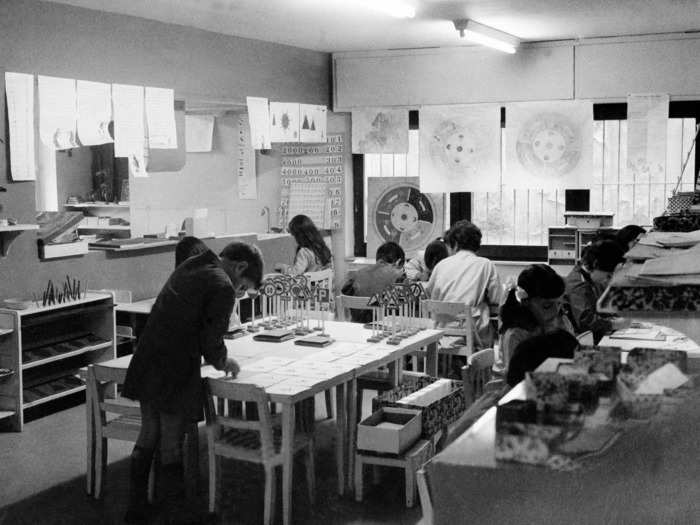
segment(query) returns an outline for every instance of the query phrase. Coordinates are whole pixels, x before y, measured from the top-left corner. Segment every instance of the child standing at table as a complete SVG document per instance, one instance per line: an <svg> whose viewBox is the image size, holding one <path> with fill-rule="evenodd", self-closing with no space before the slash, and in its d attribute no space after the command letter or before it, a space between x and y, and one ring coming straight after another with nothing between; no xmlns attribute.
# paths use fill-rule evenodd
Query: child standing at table
<svg viewBox="0 0 700 525"><path fill-rule="evenodd" d="M322 236L311 219L305 215L297 215L289 222L288 229L289 233L293 236L297 244L297 249L293 265L289 265L281 263L275 264L275 270L284 273L291 275L301 275L308 272L313 272L325 269L331 266L332 258L330 250L324 241Z"/></svg>
<svg viewBox="0 0 700 525"><path fill-rule="evenodd" d="M414 281L427 282L431 275L433 268L443 259L449 256L448 248L442 238L438 238L430 243L424 251L420 251L404 265L404 269L406 277L409 281Z"/></svg>

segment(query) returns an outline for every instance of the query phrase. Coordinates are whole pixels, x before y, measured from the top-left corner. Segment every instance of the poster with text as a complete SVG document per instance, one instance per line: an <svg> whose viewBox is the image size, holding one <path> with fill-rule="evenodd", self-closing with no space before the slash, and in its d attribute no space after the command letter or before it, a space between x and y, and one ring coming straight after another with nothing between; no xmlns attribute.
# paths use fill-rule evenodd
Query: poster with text
<svg viewBox="0 0 700 525"><path fill-rule="evenodd" d="M420 191L426 193L437 193L491 191L498 191L500 176L501 142L500 105L490 104L486 105L454 106L433 106L421 108L420 113L419 157L420 169Z"/></svg>
<svg viewBox="0 0 700 525"><path fill-rule="evenodd" d="M72 149L79 146L77 139L77 114L76 83L75 79L43 76L39 75L38 80L39 110L39 134L43 144L56 150Z"/></svg>
<svg viewBox="0 0 700 525"><path fill-rule="evenodd" d="M12 181L36 180L36 158L34 116L34 76L29 74L5 72L5 87L7 107L7 114L10 149L10 173Z"/></svg>
<svg viewBox="0 0 700 525"><path fill-rule="evenodd" d="M397 109L393 108L363 108L352 112L352 153L404 154L408 152L408 110L404 108Z"/></svg>
<svg viewBox="0 0 700 525"><path fill-rule="evenodd" d="M77 80L77 102L78 120L77 125L78 137L82 146L93 145L99 145L113 142L109 129L109 125L112 120L112 100L111 85L106 83Z"/></svg>
<svg viewBox="0 0 700 525"><path fill-rule="evenodd" d="M591 187L592 181L593 106L590 101L550 101L512 104L506 107L506 136L505 141L506 159L501 182L510 189L528 188L541 189L585 189Z"/></svg>
<svg viewBox="0 0 700 525"><path fill-rule="evenodd" d="M270 111L268 99L259 97L246 97L252 147L257 150L264 149L271 149Z"/></svg>

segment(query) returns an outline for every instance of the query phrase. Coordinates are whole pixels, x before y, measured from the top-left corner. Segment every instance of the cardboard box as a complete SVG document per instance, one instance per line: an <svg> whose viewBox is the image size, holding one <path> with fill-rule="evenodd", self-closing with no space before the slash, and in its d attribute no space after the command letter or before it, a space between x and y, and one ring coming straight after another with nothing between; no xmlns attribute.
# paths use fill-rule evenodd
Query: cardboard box
<svg viewBox="0 0 700 525"><path fill-rule="evenodd" d="M357 449L384 453L401 454L419 439L421 432L421 412L417 410L387 407L380 409L358 424L357 441Z"/></svg>

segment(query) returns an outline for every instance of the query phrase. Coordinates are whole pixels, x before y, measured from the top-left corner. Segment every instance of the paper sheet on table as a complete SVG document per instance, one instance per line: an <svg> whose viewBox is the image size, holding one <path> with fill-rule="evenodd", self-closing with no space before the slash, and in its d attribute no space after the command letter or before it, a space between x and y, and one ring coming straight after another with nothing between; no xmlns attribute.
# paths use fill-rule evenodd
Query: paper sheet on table
<svg viewBox="0 0 700 525"><path fill-rule="evenodd" d="M247 377L243 378L238 382L249 384L253 384L262 388L266 389L271 386L287 380L289 377L288 375L284 375L277 373L258 373Z"/></svg>
<svg viewBox="0 0 700 525"><path fill-rule="evenodd" d="M276 370L287 366L294 362L294 360L285 358L275 357L267 357L253 362L245 367L249 370L258 370L264 372Z"/></svg>
<svg viewBox="0 0 700 525"><path fill-rule="evenodd" d="M211 365L203 365L200 370L200 374L202 378L211 378L220 379L225 377L225 372L221 370L218 370Z"/></svg>
<svg viewBox="0 0 700 525"><path fill-rule="evenodd" d="M42 141L45 145L57 150L74 148L79 146L76 135L77 131L76 83L75 79L43 76L39 75L38 82L40 118L39 125L39 134Z"/></svg>
<svg viewBox="0 0 700 525"><path fill-rule="evenodd" d="M163 88L145 87L145 107L148 137L148 144L151 149L174 149L178 148L177 141L174 105L174 93L173 89Z"/></svg>
<svg viewBox="0 0 700 525"><path fill-rule="evenodd" d="M190 153L209 152L212 150L213 133L214 129L215 119L214 115L189 115L185 114L185 136L186 152Z"/></svg>
<svg viewBox="0 0 700 525"><path fill-rule="evenodd" d="M689 378L679 370L677 366L671 363L667 363L647 376L645 379L640 382L635 391L638 394L663 394L666 389L672 390L684 384Z"/></svg>
<svg viewBox="0 0 700 525"><path fill-rule="evenodd" d="M112 98L114 117L114 139L115 157L127 157L129 161L129 172L135 177L147 177L145 156L146 150L146 136L144 122L144 90L143 86L112 84Z"/></svg>
<svg viewBox="0 0 700 525"><path fill-rule="evenodd" d="M665 340L665 336L659 329L649 328L627 328L613 332L610 336L611 339L626 339L649 340Z"/></svg>
<svg viewBox="0 0 700 525"><path fill-rule="evenodd" d="M255 97L246 97L251 137L251 142L253 149L271 149L271 140L270 117L269 107L267 98Z"/></svg>
<svg viewBox="0 0 700 525"><path fill-rule="evenodd" d="M77 104L78 120L77 127L79 140L82 145L97 145L114 142L109 132L109 124L112 120L112 108L111 85L105 83L77 80Z"/></svg>
<svg viewBox="0 0 700 525"><path fill-rule="evenodd" d="M12 181L36 180L36 157L34 123L34 76L29 74L5 72L5 87L7 102L7 112L10 147L10 173Z"/></svg>
<svg viewBox="0 0 700 525"><path fill-rule="evenodd" d="M286 380L275 384L265 389L268 394L287 395L294 395L306 391L312 385L302 384L293 378L290 378Z"/></svg>

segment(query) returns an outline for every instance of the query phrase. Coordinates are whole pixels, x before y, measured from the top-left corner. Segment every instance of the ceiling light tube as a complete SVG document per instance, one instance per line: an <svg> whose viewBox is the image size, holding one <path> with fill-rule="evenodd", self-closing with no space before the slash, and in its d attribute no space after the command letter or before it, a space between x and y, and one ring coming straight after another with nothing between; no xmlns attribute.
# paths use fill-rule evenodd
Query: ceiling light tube
<svg viewBox="0 0 700 525"><path fill-rule="evenodd" d="M415 18L415 8L400 0L358 0L357 3L363 6L389 15L398 18Z"/></svg>
<svg viewBox="0 0 700 525"><path fill-rule="evenodd" d="M506 33L468 19L453 20L456 29L460 32L460 36L476 43L502 51L507 53L514 54L520 42L518 38Z"/></svg>

